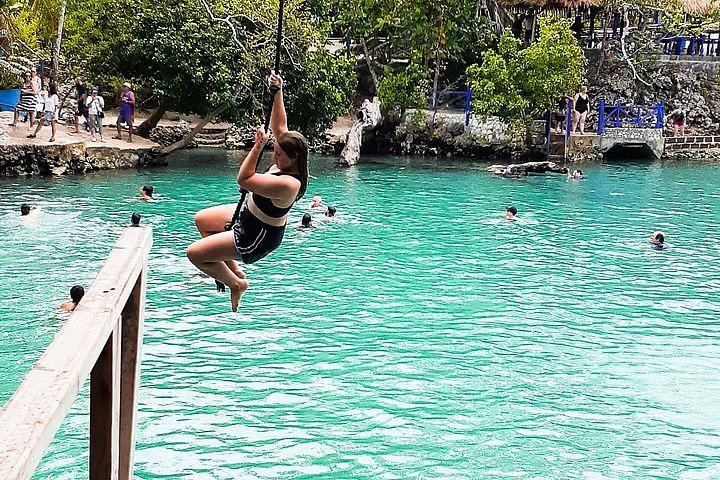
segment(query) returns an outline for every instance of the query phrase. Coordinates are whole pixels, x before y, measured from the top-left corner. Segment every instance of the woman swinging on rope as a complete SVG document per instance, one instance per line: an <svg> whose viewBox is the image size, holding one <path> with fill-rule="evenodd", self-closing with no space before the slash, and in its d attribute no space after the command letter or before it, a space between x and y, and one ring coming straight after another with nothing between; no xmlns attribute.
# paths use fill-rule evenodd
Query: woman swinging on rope
<svg viewBox="0 0 720 480"><path fill-rule="evenodd" d="M287 220L287 214L295 202L303 197L307 188L309 172L308 165L308 145L304 136L296 131L288 131L282 89L283 79L273 71L269 78L270 87L277 90L274 97L269 123L275 138L272 160L273 164L264 174L254 172L270 135L260 126L256 132L254 145L240 166L237 177L238 184L250 193L247 201L233 225L235 204L212 207L199 211L195 217L195 223L202 237L187 249L188 258L199 269L230 288L232 311L236 311L242 295L249 286L244 273L236 261L251 264L265 257L281 245ZM231 228L225 232L228 223Z"/></svg>

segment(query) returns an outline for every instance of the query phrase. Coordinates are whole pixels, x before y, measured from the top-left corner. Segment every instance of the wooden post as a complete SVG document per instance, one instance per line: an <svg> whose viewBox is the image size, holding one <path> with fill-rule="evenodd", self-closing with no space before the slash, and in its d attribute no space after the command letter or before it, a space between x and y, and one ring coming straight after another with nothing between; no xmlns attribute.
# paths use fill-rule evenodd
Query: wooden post
<svg viewBox="0 0 720 480"><path fill-rule="evenodd" d="M90 376L90 459L89 478L93 480L130 479L132 470L132 448L134 444L134 430L132 426L137 405L138 376L148 253L152 244L152 234L149 228L127 228L78 306L5 406L0 411L0 480L18 480L30 478L86 379Z"/></svg>
<svg viewBox="0 0 720 480"><path fill-rule="evenodd" d="M118 323L106 343L90 375L90 450L89 459L90 463L89 474L90 480L114 480L118 479L119 427L120 369L120 347L121 327Z"/></svg>
<svg viewBox="0 0 720 480"><path fill-rule="evenodd" d="M122 332L121 353L122 364L121 369L119 451L119 480L132 480L133 458L135 440L135 417L137 409L137 396L140 373L140 363L147 271L147 262L145 259L142 270L121 315Z"/></svg>

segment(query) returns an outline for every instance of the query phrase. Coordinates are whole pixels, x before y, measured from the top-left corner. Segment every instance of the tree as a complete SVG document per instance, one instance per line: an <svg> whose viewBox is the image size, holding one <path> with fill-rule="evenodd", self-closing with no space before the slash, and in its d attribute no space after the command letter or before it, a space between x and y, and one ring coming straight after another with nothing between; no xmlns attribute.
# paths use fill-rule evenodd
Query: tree
<svg viewBox="0 0 720 480"><path fill-rule="evenodd" d="M497 52L487 52L481 64L468 67L468 83L473 93L473 107L476 114L482 117L499 116L512 123L522 125L528 134L532 121L555 107L559 98L573 91L583 82L587 60L569 28L569 21L541 17L540 22L540 38L536 43L525 49L520 49L520 42L507 30L501 37Z"/></svg>
<svg viewBox="0 0 720 480"><path fill-rule="evenodd" d="M118 87L124 81L128 80L152 97L157 107L156 113L144 127L152 128L166 110L210 116L237 123L259 122L262 110L261 99L266 78L274 59L277 2L252 4L239 0L211 3L204 0L158 0L151 2L144 0L94 0L94 13L77 11L71 15L82 17L74 25L84 27L68 33L68 42L80 51L84 45L90 45L85 56L90 76L96 83ZM299 115L291 119L304 131L316 132L320 125L325 125L347 108L352 79L352 73L345 59L336 59L323 50L324 33L308 21L307 13L298 2L290 1L285 10L282 70L288 80L288 108L297 110ZM295 95L290 84L303 91L303 96ZM313 77L311 81L304 81L303 76ZM92 25L86 24L88 18L92 18ZM302 105L293 105L294 98Z"/></svg>

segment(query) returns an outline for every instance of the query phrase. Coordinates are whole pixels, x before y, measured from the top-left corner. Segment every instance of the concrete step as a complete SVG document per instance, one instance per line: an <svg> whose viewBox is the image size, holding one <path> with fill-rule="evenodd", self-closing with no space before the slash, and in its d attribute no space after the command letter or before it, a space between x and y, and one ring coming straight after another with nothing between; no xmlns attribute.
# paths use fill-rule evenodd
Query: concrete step
<svg viewBox="0 0 720 480"><path fill-rule="evenodd" d="M202 133L206 133L210 134L221 133L225 134L227 127L219 126L207 126L203 128Z"/></svg>
<svg viewBox="0 0 720 480"><path fill-rule="evenodd" d="M196 136L194 140L200 146L224 146L225 144L225 140L224 138L214 139L209 139Z"/></svg>
<svg viewBox="0 0 720 480"><path fill-rule="evenodd" d="M215 139L225 139L226 134L224 131L220 132L208 132L202 131L197 134L195 138Z"/></svg>
<svg viewBox="0 0 720 480"><path fill-rule="evenodd" d="M547 156L547 160L555 162L562 162L566 159L565 158L564 154L550 154Z"/></svg>

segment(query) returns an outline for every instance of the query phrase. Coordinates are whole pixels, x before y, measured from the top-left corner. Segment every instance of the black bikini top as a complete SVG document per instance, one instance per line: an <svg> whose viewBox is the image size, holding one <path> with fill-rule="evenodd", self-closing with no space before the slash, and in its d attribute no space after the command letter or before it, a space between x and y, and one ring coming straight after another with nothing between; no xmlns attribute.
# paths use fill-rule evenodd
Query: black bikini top
<svg viewBox="0 0 720 480"><path fill-rule="evenodd" d="M283 218L290 210L295 202L287 207L279 207L274 204L271 199L260 195L260 194L253 192L252 197L254 203L262 213L272 218ZM284 175L288 175L301 181L299 174L287 173L278 171L270 173L277 176Z"/></svg>

